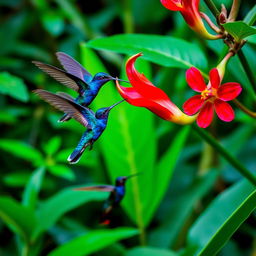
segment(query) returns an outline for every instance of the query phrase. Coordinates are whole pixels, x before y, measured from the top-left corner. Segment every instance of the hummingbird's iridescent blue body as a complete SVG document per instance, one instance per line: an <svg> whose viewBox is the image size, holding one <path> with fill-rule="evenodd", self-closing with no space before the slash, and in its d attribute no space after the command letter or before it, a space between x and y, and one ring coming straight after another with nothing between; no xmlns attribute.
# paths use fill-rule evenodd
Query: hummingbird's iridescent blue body
<svg viewBox="0 0 256 256"><path fill-rule="evenodd" d="M125 185L128 178L138 175L136 174L132 174L134 175L126 176L121 176L116 179L115 186L107 185L89 186L75 189L75 190L84 191L105 191L110 192L110 194L106 201L104 202L102 214L100 219L100 223L102 224L106 224L106 225L110 223L110 215L113 209L114 208L118 206L124 197L125 195Z"/></svg>
<svg viewBox="0 0 256 256"><path fill-rule="evenodd" d="M102 86L109 81L114 80L118 80L122 81L122 80L115 78L106 73L102 72L97 73L93 76L79 63L70 56L62 52L57 52L56 54L58 59L65 70L62 70L56 67L43 63L36 61L32 61L35 65L58 81L68 87L76 91L79 95L74 99L75 103L79 104L85 107L89 106L94 99L97 95ZM66 114L61 118L60 118L59 122L63 122L68 121L71 117Z"/></svg>
<svg viewBox="0 0 256 256"><path fill-rule="evenodd" d="M82 154L87 147L91 149L94 143L101 135L105 129L107 125L108 117L110 110L115 106L123 101L123 100L109 107L98 109L95 114L92 110L81 105L76 103L74 99L69 95L61 92L61 93L56 94L40 89L33 91L43 99L58 109L62 111L68 116L74 119L80 123L85 127L87 127L87 129L82 136L78 144L75 149L68 158L68 161L73 164L78 162Z"/></svg>

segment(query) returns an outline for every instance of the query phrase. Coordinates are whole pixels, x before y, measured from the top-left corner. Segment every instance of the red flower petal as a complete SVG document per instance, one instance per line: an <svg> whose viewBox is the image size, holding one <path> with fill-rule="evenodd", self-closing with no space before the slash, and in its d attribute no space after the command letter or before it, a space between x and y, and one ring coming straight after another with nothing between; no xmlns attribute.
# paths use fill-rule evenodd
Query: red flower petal
<svg viewBox="0 0 256 256"><path fill-rule="evenodd" d="M197 123L199 127L204 128L208 127L212 121L214 112L214 107L212 103L210 102L206 102L204 106L202 108L197 118Z"/></svg>
<svg viewBox="0 0 256 256"><path fill-rule="evenodd" d="M179 11L183 10L182 6L182 2L179 0L161 0L162 5L166 8L173 11Z"/></svg>
<svg viewBox="0 0 256 256"><path fill-rule="evenodd" d="M213 68L209 73L210 80L211 86L212 87L216 89L218 89L219 86L221 81L220 82L220 78L219 73L217 68Z"/></svg>
<svg viewBox="0 0 256 256"><path fill-rule="evenodd" d="M204 101L205 100L201 99L201 95L197 95L195 96L194 96L187 100L183 105L184 112L188 115L193 115L199 111L199 110L202 106L204 102Z"/></svg>
<svg viewBox="0 0 256 256"><path fill-rule="evenodd" d="M186 72L186 80L188 84L194 91L201 92L206 89L206 85L204 81L203 77L199 70L194 67L190 67Z"/></svg>
<svg viewBox="0 0 256 256"><path fill-rule="evenodd" d="M231 106L227 103L221 100L216 99L214 102L214 106L217 114L218 116L222 121L229 122L233 120L235 115L233 110Z"/></svg>
<svg viewBox="0 0 256 256"><path fill-rule="evenodd" d="M220 86L217 92L219 98L224 101L229 101L234 99L241 93L242 89L241 85L238 83L232 82L228 82L230 83L226 83Z"/></svg>

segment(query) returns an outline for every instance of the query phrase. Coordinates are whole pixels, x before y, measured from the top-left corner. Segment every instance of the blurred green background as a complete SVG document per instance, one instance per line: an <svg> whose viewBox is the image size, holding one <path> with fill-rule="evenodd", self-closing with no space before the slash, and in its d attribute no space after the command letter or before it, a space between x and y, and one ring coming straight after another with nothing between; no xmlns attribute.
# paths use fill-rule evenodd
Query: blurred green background
<svg viewBox="0 0 256 256"><path fill-rule="evenodd" d="M86 151L77 165L69 165L66 159L77 144L85 128L73 120L64 124L56 123L63 113L58 112L30 92L38 87L54 92L63 91L76 95L37 69L30 61L37 60L60 67L54 52L61 51L69 54L81 63L93 74L107 70L111 75L124 77L124 64L127 57L118 53L130 54L147 51L172 53L207 72L225 55L226 47L221 41L205 42L189 29L179 14L167 11L158 0L101 0L88 1L62 0L0 0L0 121L1 125L0 146L1 169L0 176L0 255L102 255L149 256L200 255L213 255L217 249L222 256L251 255L256 254L255 239L256 225L254 212L246 222L243 222L256 205L253 187L244 181L237 171L200 138L190 126L183 127L161 120L148 111L123 103L111 112L107 129L91 151ZM217 120L209 130L233 156L240 160L243 165L251 171L255 170L255 154L256 150L255 121L236 108L236 120L231 123L223 123ZM161 59L146 54L144 59L138 61L137 68L167 93L175 104L181 106L193 93L186 84L185 77L186 66L170 59ZM103 200L107 197L106 193L73 191L72 187L88 184L112 184L117 176L128 175L137 172L143 172L139 177L127 181L127 194L120 207L114 211L113 222L110 229L98 225ZM255 107L255 97L249 80L238 58L233 57L224 80L240 82L244 87L240 100L250 108ZM104 86L96 100L91 106L94 111L101 107L109 106L121 99L112 82ZM160 38L114 38L109 41L100 41L96 38L129 33L168 35L175 41L163 41L167 49L161 47ZM251 38L243 50L253 71L256 67L255 48L255 38ZM239 20L243 18L253 5L245 0L239 14ZM211 15L203 2L201 9ZM225 1L226 7L230 7L231 1ZM220 227L226 223L225 230ZM221 0L215 3L220 6Z"/></svg>

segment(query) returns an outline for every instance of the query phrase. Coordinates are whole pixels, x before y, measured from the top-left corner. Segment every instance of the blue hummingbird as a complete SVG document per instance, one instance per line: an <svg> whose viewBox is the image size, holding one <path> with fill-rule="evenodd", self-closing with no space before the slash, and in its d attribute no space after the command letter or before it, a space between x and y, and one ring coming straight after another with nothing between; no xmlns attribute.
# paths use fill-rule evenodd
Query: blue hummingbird
<svg viewBox="0 0 256 256"><path fill-rule="evenodd" d="M93 76L79 63L66 53L61 52L57 52L56 54L59 61L65 70L60 69L51 65L47 64L37 61L32 61L36 66L45 72L59 82L71 89L75 91L79 94L75 101L77 103L85 107L89 106L94 99L97 95L102 86L109 81L113 80L117 80L127 82L127 81L115 78L106 73L102 72L97 73ZM59 119L59 122L63 122L67 121L71 118L70 115L65 114L64 116Z"/></svg>
<svg viewBox="0 0 256 256"><path fill-rule="evenodd" d="M95 141L99 138L105 129L107 125L108 117L110 110L120 103L124 101L124 100L118 102L112 106L98 109L95 113L90 109L76 103L74 98L67 94L63 93L59 93L55 94L45 90L39 89L33 91L34 93L40 96L44 100L59 110L63 112L80 123L85 127L87 127L87 129L82 136L77 146L68 158L69 163L73 164L77 163L80 159L84 151L87 147L91 150Z"/></svg>
<svg viewBox="0 0 256 256"><path fill-rule="evenodd" d="M106 225L110 224L110 217L112 210L118 206L124 197L125 195L125 186L127 179L138 175L140 173L136 173L129 176L121 176L116 178L115 185L99 185L83 187L74 189L74 190L81 191L95 191L110 192L110 194L106 201L104 203L102 213L100 219L100 224Z"/></svg>

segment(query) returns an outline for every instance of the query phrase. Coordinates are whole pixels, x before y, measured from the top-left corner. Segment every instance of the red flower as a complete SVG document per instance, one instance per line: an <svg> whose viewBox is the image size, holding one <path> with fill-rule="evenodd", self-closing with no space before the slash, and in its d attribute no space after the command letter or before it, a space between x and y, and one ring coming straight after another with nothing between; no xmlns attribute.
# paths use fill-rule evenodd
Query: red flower
<svg viewBox="0 0 256 256"><path fill-rule="evenodd" d="M200 15L199 8L199 4L200 0L160 0L163 5L163 6L172 11L180 11L185 20L190 27L196 32L200 34L204 37L208 39L216 39L219 37L217 36L211 35L206 29Z"/></svg>
<svg viewBox="0 0 256 256"><path fill-rule="evenodd" d="M209 126L213 118L214 113L214 109L220 119L226 122L231 122L234 118L234 112L231 106L226 102L234 99L241 93L242 87L237 83L233 82L227 83L220 85L221 79L217 68L212 69L209 74L210 78L210 81L208 85L205 84L203 77L198 69L193 67L188 69L186 73L186 79L188 84L193 90L202 93L199 95L193 96L184 103L183 108L185 113L189 115L193 115L199 112L197 119L197 123L199 127L205 128Z"/></svg>
<svg viewBox="0 0 256 256"><path fill-rule="evenodd" d="M120 94L126 101L132 105L140 107L144 107L157 115L162 119L166 120L180 124L185 124L192 123L196 118L184 114L174 103L172 103L166 93L159 88L155 87L143 74L141 74L135 69L134 64L137 58L143 54L139 53L129 58L126 64L126 70L128 78L132 86L128 88L119 85L118 81L116 81L116 85L118 90Z"/></svg>

